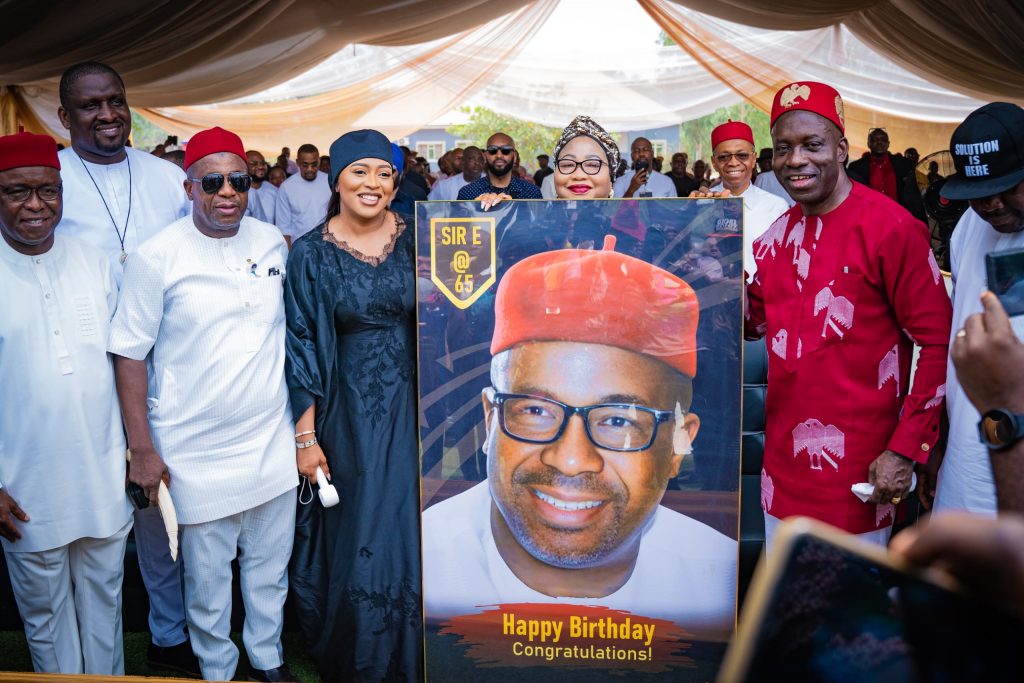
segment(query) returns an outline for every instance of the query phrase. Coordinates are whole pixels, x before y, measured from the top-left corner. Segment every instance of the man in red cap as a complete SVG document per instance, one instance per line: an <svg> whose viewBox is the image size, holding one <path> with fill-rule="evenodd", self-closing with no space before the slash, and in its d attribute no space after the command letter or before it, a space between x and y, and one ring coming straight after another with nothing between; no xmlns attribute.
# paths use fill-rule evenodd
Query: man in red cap
<svg viewBox="0 0 1024 683"><path fill-rule="evenodd" d="M743 200L743 266L748 279L756 269L753 258L753 241L762 235L775 220L790 207L784 200L753 185L751 181L756 160L753 132L748 124L729 120L712 130L712 165L721 178L719 183L710 188L709 192L720 192L724 189L729 190L731 196L741 196Z"/></svg>
<svg viewBox="0 0 1024 683"><path fill-rule="evenodd" d="M112 364L105 345L118 293L109 261L102 252L76 239L53 234L62 218L62 186L56 144L50 136L21 133L0 138L0 280L3 284L0 313L0 401L5 408L0 414L0 539L35 671L44 673L123 675L121 588L127 535L132 526L131 509L124 491L125 443L118 412Z"/></svg>
<svg viewBox="0 0 1024 683"><path fill-rule="evenodd" d="M797 204L777 220L753 245L757 272L747 289L748 309L746 332L748 339L768 337L769 367L762 497L768 542L779 520L792 515L809 515L882 544L887 542L897 505L909 492L915 463L926 463L936 442L945 381L945 361L952 308L924 226L893 200L849 180L843 168L848 153L842 100L836 90L820 82L795 82L777 92L771 114L775 173ZM874 492L865 503L851 492L851 486L865 482L874 485ZM913 345L922 347L912 388L909 382Z"/></svg>
<svg viewBox="0 0 1024 683"><path fill-rule="evenodd" d="M736 543L712 528L658 504L670 480L674 478L698 431L699 418L689 411L696 365L697 298L688 283L650 263L613 251L614 238L607 238L603 251L561 250L534 255L511 267L501 281L496 296L490 387L482 392L487 425L488 480L425 511L423 518L425 612L431 620L478 612L476 605L551 602L606 606L644 616L671 619L703 639L726 639L734 622Z"/></svg>
<svg viewBox="0 0 1024 683"><path fill-rule="evenodd" d="M280 639L294 526L296 474L291 420L284 374L284 323L283 282L287 249L275 227L244 215L250 183L244 149L238 135L215 127L194 135L186 150L184 190L192 201L192 215L176 220L139 248L126 263L125 280L109 339L132 460L129 477L155 502L159 480L167 482L181 528L187 616L191 642L206 680L230 680L235 673L239 653L230 638L232 559L239 556L246 616L243 638L253 670L252 680L292 680L282 661Z"/></svg>

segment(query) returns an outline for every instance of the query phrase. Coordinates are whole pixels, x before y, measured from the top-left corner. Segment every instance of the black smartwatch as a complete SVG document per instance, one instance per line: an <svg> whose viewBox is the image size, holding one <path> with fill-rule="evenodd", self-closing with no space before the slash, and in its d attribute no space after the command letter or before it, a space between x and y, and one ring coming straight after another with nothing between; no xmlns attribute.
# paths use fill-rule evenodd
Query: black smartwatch
<svg viewBox="0 0 1024 683"><path fill-rule="evenodd" d="M981 442L991 449L998 451L1009 449L1024 436L1024 414L1016 414L1003 409L993 409L986 412L978 424L979 435Z"/></svg>

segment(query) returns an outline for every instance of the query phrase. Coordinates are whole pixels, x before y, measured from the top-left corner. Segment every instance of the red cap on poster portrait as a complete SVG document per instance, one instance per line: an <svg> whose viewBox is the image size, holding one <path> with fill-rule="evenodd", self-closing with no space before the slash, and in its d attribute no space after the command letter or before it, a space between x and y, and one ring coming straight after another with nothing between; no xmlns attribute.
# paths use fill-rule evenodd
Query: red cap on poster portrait
<svg viewBox="0 0 1024 683"><path fill-rule="evenodd" d="M749 125L743 122L735 122L730 119L726 122L718 126L712 131L711 138L712 148L717 147L721 142L736 139L748 141L751 145L755 144L752 130Z"/></svg>
<svg viewBox="0 0 1024 683"><path fill-rule="evenodd" d="M614 251L615 237L606 235L602 251L568 249L546 252L529 257L511 267L499 283L495 303L495 327L491 345L492 356L525 341L567 341L608 345L650 356L693 378L696 372L696 334L699 310L696 294L687 282L648 262Z"/></svg>
<svg viewBox="0 0 1024 683"><path fill-rule="evenodd" d="M246 154L240 137L236 134L219 127L215 127L202 131L191 137L187 144L184 165L186 169L202 158L211 154L225 152L235 154L246 162Z"/></svg>
<svg viewBox="0 0 1024 683"><path fill-rule="evenodd" d="M770 118L770 125L774 126L775 122L781 115L790 111L803 110L812 112L825 118L833 123L845 134L845 120L844 105L841 97L837 91L829 85L817 82L807 81L789 83L777 92L774 98Z"/></svg>
<svg viewBox="0 0 1024 683"><path fill-rule="evenodd" d="M57 146L55 140L48 135L43 135L26 132L17 133L0 137L0 171L23 167L36 167L40 166L60 169Z"/></svg>

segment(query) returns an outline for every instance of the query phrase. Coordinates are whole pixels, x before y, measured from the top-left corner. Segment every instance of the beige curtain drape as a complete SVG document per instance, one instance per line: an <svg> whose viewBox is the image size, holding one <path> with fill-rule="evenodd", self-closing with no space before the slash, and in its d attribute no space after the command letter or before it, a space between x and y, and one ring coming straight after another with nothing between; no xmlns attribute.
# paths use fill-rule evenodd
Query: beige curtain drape
<svg viewBox="0 0 1024 683"><path fill-rule="evenodd" d="M96 59L118 68L136 104L147 107L187 105L223 101L256 92L304 72L348 44L408 45L431 41L469 29L529 4L527 0L382 0L375 2L312 0L239 0L212 4L207 0L95 0L88 2L69 0L53 3L21 2L4 4L4 33L14 34L0 42L0 85L55 85L64 68L76 62Z"/></svg>
<svg viewBox="0 0 1024 683"><path fill-rule="evenodd" d="M795 78L786 66L800 63L799 55L814 47L796 38L789 46L781 46L771 61L746 53L743 44L706 28L673 0L636 0L676 43L733 90L765 112L770 112L773 96L778 89ZM911 146L928 151L947 148L955 123L933 123L905 118L862 106L847 97L845 101L846 131L854 156L865 150L868 131L876 127L886 128L897 152ZM820 40L823 34L815 32L807 34ZM734 15L727 20L738 20ZM798 4L795 0L788 4Z"/></svg>
<svg viewBox="0 0 1024 683"><path fill-rule="evenodd" d="M4 28L0 29L0 121L3 133L15 132L17 125L61 137L65 134L56 119L57 81L62 70L75 61L95 58L113 64L125 77L132 107L182 137L216 123L245 130L254 147L276 148L282 138L326 143L345 128L373 126L396 138L432 120L498 80L509 59L549 15L558 0L381 0L375 4L322 0L237 0L225 11L211 11L209 4L195 0L64 1L53 3L6 2ZM1018 36L1024 35L1024 2L1017 0L816 0L636 0L693 59L737 94L767 110L773 90L799 72L807 79L807 57L816 45L831 52L823 37L840 46L851 34L930 81L985 100L1000 99L1024 102L1024 53ZM946 146L952 117L938 109L929 116L928 101L942 102L942 91L931 92L917 84L916 108L886 105L906 96L906 83L858 78L858 63L839 60L834 63L861 91L848 94L849 137L855 146L863 145L869 127L884 126L897 145L936 149ZM191 106L243 97L289 80L351 43L415 46L398 62L358 79L342 79L342 88L288 102ZM811 29L765 53L734 37L716 18L774 29ZM634 81L626 88L639 97L658 97L656 81Z"/></svg>
<svg viewBox="0 0 1024 683"><path fill-rule="evenodd" d="M381 0L372 3L347 0L240 0L212 5L207 0L63 0L45 3L23 1L4 3L0 43L0 108L4 135L17 130L8 124L15 119L31 131L61 133L41 123L24 104L19 92L55 94L61 72L73 63L89 60L103 61L117 68L126 82L133 107L177 106L223 101L260 91L304 72L349 44L410 45L438 39L472 28L527 5L529 0Z"/></svg>
<svg viewBox="0 0 1024 683"><path fill-rule="evenodd" d="M1024 103L1024 3L1019 0L827 0L670 0L676 4L727 20L763 28L797 30L825 27L841 23L877 51L925 79L960 93L986 100L1003 100Z"/></svg>
<svg viewBox="0 0 1024 683"><path fill-rule="evenodd" d="M310 142L325 151L332 141L347 130L363 127L374 127L393 139L409 134L421 126L410 121L430 122L464 102L469 94L485 82L497 79L520 48L547 19L558 0L538 0L529 6L473 30L465 31L432 45L428 51L416 54L383 72L368 74L356 83L324 94L276 102L198 107L142 108L137 111L164 129L186 138L204 128L219 125L230 130L244 131L243 140L248 147L264 150L278 149L284 139L295 144ZM408 111L415 111L417 116L409 117Z"/></svg>

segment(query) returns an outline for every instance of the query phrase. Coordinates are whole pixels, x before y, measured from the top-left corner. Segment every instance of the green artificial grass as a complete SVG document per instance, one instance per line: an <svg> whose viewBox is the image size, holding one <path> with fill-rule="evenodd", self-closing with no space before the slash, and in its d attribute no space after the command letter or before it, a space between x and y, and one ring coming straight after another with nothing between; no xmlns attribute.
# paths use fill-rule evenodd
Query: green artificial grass
<svg viewBox="0 0 1024 683"><path fill-rule="evenodd" d="M0 671L32 671L31 660L23 631L0 631ZM157 676L174 676L169 673L152 669L145 664L146 652L150 639L149 632L125 632L124 637L125 671L126 675ZM322 683L314 664L304 653L300 634L285 632L282 637L285 661L296 676L304 683ZM232 637L241 652L239 666L234 680L247 680L246 657L239 633L233 633Z"/></svg>

